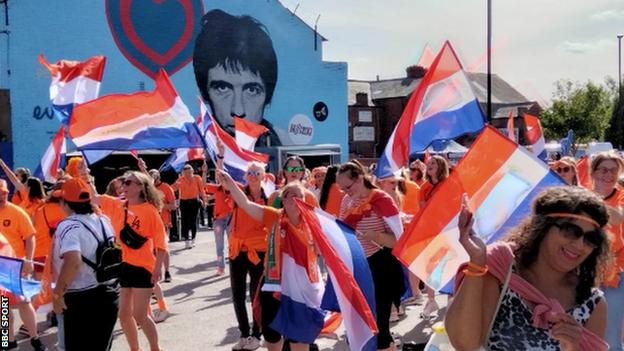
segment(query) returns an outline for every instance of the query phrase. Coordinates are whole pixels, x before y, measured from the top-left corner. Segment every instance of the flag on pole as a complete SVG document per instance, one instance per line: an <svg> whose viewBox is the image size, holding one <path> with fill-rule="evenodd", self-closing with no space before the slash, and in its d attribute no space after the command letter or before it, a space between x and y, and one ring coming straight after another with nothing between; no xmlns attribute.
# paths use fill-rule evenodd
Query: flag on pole
<svg viewBox="0 0 624 351"><path fill-rule="evenodd" d="M41 53L38 57L40 63L49 70L52 76L52 80L49 91L53 109L57 117L63 125L68 125L73 110L76 104L84 103L98 97L101 82L104 70L106 60L104 56L94 56L82 62L78 61L61 60L53 64L48 63Z"/></svg>
<svg viewBox="0 0 624 351"><path fill-rule="evenodd" d="M462 195L464 192L470 197L470 205L474 212L474 230L487 244L495 241L514 227L530 214L532 201L541 190L551 186L564 185L562 179L550 171L549 167L523 148L508 139L489 125L479 136L448 178L442 183L438 185L431 198L406 230L393 249L394 255L411 271L433 289L449 292L452 286L451 282L459 266L470 258L458 242L459 234L457 227Z"/></svg>
<svg viewBox="0 0 624 351"><path fill-rule="evenodd" d="M378 330L375 320L375 299L372 275L367 263L366 257L353 229L326 212L318 208L314 208L302 201L296 201L303 219L310 229L316 244L325 260L330 278L327 284L321 307L325 309L334 310L338 309L342 315L351 350L377 350L377 345L376 335Z"/></svg>
<svg viewBox="0 0 624 351"><path fill-rule="evenodd" d="M210 157L215 164L217 163L217 140L221 140L224 146L224 159L223 159L225 171L229 173L236 182L245 183L244 176L249 163L254 161L267 164L268 160L268 155L243 149L237 144L235 139L221 128L212 116L211 112L200 99L200 112L202 116L203 122L206 126L205 141L207 147L207 151Z"/></svg>
<svg viewBox="0 0 624 351"><path fill-rule="evenodd" d="M189 147L204 147L203 140L192 116L176 92L165 71L161 70L155 82L156 88L150 92L139 92L132 94L111 94L77 106L74 110L69 126L69 134L79 150L134 150Z"/></svg>
<svg viewBox="0 0 624 351"><path fill-rule="evenodd" d="M64 167L66 149L65 126L62 125L52 139L51 143L46 150L34 174L38 178L50 182L56 182L58 173L58 169Z"/></svg>
<svg viewBox="0 0 624 351"><path fill-rule="evenodd" d="M534 155L543 161L546 161L547 157L547 153L545 147L545 141L540 121L538 117L525 113L524 114L524 119L526 131L526 138L528 143L531 147L533 154Z"/></svg>
<svg viewBox="0 0 624 351"><path fill-rule="evenodd" d="M204 150L200 148L180 148L175 150L170 156L163 164L160 168L161 172L169 168L173 169L178 173L182 171L184 165L189 161L197 160L201 160L205 159Z"/></svg>
<svg viewBox="0 0 624 351"><path fill-rule="evenodd" d="M435 58L435 55L428 42L423 49L423 51L419 60L417 64L415 65L420 66L425 68L429 68L433 62Z"/></svg>
<svg viewBox="0 0 624 351"><path fill-rule="evenodd" d="M238 117L234 117L235 136L237 144L244 149L253 151L257 140L262 134L268 132L267 128L259 124L255 123L249 121Z"/></svg>
<svg viewBox="0 0 624 351"><path fill-rule="evenodd" d="M423 151L433 140L452 139L467 133L476 132L484 127L485 119L459 60L449 42L447 40L418 86L412 94L379 160L375 175L379 178L384 178L390 176L407 164L410 154Z"/></svg>
<svg viewBox="0 0 624 351"><path fill-rule="evenodd" d="M513 111L510 110L508 118L507 126L508 138L513 141L516 142L517 142L515 135L514 120Z"/></svg>
<svg viewBox="0 0 624 351"><path fill-rule="evenodd" d="M22 277L22 272L23 260L11 257L4 256L0 256L0 288L8 291L18 296L24 296L29 299L40 292L41 288L40 282L24 279Z"/></svg>

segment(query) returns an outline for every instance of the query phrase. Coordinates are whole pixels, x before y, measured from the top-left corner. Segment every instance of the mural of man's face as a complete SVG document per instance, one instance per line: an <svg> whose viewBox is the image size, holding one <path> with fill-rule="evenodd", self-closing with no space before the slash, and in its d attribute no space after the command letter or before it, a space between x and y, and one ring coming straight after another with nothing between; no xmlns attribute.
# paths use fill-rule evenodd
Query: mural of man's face
<svg viewBox="0 0 624 351"><path fill-rule="evenodd" d="M244 70L239 66L238 72L226 68L221 65L218 65L208 70L208 79L207 86L208 94L212 104L213 112L215 116L223 127L229 132L234 133L234 115L243 118L258 124L262 121L266 97L266 90L265 85L260 76L248 70Z"/></svg>

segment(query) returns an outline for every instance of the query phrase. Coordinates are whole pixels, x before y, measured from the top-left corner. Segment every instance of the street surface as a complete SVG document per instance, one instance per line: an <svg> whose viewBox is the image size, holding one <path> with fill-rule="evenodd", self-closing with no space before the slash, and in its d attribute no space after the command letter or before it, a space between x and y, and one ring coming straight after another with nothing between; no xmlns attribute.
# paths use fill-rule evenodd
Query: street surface
<svg viewBox="0 0 624 351"><path fill-rule="evenodd" d="M234 343L238 342L239 334L231 300L228 267L224 276L216 276L215 246L213 232L203 228L198 232L196 248L185 250L183 242L170 243L172 283L161 283L172 316L164 322L157 324L161 346L166 351L192 351L202 350L229 351ZM419 315L423 306L408 306L407 313L398 323L393 324L392 331L401 337L402 342L426 342L431 331L430 325L437 320L422 320ZM321 350L349 350L345 340L344 328L337 329L337 337L319 337L316 342ZM51 350L56 350L56 328L47 328L44 315L38 314L39 328L44 342ZM114 332L113 351L125 351L129 349L118 322ZM142 350L149 351L149 347L143 334L139 332ZM28 340L21 340L19 350L32 350ZM446 306L446 296L437 296L437 302L442 307ZM17 321L16 329L22 322ZM153 308L157 308L154 300Z"/></svg>

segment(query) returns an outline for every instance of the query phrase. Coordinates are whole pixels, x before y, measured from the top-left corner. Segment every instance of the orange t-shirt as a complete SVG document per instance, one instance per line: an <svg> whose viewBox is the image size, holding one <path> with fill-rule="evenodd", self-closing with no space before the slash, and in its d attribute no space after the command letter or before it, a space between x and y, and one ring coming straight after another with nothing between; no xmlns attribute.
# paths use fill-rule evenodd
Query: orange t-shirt
<svg viewBox="0 0 624 351"><path fill-rule="evenodd" d="M155 249L163 250L167 250L165 238L165 227L163 223L158 209L149 203L136 204L128 206L126 223L128 223L136 233L148 239L140 249L132 249L122 243L119 239L120 232L124 225L124 209L125 201L118 199L112 198L111 205L115 207L110 218L114 230L117 241L121 244L122 250L122 261L134 266L142 267L152 272L156 264Z"/></svg>
<svg viewBox="0 0 624 351"><path fill-rule="evenodd" d="M614 255L616 263L611 269L608 269L605 285L612 287L617 287L620 282L619 275L618 273L624 271L624 223L616 225L607 224L605 227L605 231L607 232L611 242L611 249ZM605 204L611 207L624 208L624 191L620 188L616 188L613 194L604 199Z"/></svg>
<svg viewBox="0 0 624 351"><path fill-rule="evenodd" d="M222 219L226 217L231 213L231 209L228 205L226 201L226 197L225 193L222 188L217 184L206 184L205 190L206 192L214 195L214 201L215 199L214 205L213 214L216 219Z"/></svg>
<svg viewBox="0 0 624 351"><path fill-rule="evenodd" d="M17 191L12 195L11 202L16 205L18 205L24 200L28 198L28 194L26 188L24 187Z"/></svg>
<svg viewBox="0 0 624 351"><path fill-rule="evenodd" d="M34 257L43 257L48 255L52 238L50 234L50 229L55 230L59 222L65 218L66 216L59 203L48 202L44 204L35 211L33 218L33 223L36 231L35 236L36 243Z"/></svg>
<svg viewBox="0 0 624 351"><path fill-rule="evenodd" d="M163 194L163 203L168 205L172 203L176 200L174 192L171 186L163 182L155 187ZM164 208L161 211L161 217L165 226L169 228L172 224L171 214L171 210Z"/></svg>
<svg viewBox="0 0 624 351"><path fill-rule="evenodd" d="M423 206L422 205L423 201L425 204L430 198L432 194L433 188L434 190L434 185L427 181L421 185L419 192L419 205Z"/></svg>
<svg viewBox="0 0 624 351"><path fill-rule="evenodd" d="M193 175L190 181L184 176L179 178L173 186L174 190L179 190L179 198L182 200L198 199L197 198L203 195L203 183L201 177L197 175Z"/></svg>
<svg viewBox="0 0 624 351"><path fill-rule="evenodd" d="M266 252L268 231L262 222L256 220L250 216L243 210L235 205L229 196L226 201L233 207L233 216L230 224L229 249L229 258L232 259L236 258L240 252L247 252L248 258L253 264L258 264L260 260L257 252ZM258 199L255 203L262 205L266 205L263 199Z"/></svg>
<svg viewBox="0 0 624 351"><path fill-rule="evenodd" d="M411 215L415 215L420 209L420 187L416 183L406 179L405 181L406 191L405 195L403 198L403 212Z"/></svg>
<svg viewBox="0 0 624 351"><path fill-rule="evenodd" d="M26 199L22 201L17 205L24 209L32 220L33 216L38 208L44 203L44 199L37 199L31 200L27 198Z"/></svg>
<svg viewBox="0 0 624 351"><path fill-rule="evenodd" d="M35 229L28 214L20 207L11 203L7 203L4 207L0 208L0 230L6 237L15 252L15 257L20 258L25 257L25 246L24 241L35 234Z"/></svg>
<svg viewBox="0 0 624 351"><path fill-rule="evenodd" d="M331 185L325 207L325 211L337 217L339 216L341 204L342 204L342 199L344 198L345 194L340 188L337 183Z"/></svg>

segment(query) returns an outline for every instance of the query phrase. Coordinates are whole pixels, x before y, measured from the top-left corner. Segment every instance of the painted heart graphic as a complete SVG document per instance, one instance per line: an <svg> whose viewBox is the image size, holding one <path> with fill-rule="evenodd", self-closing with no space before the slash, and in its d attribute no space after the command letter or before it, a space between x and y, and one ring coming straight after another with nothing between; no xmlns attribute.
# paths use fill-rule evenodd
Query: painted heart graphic
<svg viewBox="0 0 624 351"><path fill-rule="evenodd" d="M106 12L110 30L119 49L129 62L150 77L155 78L160 68L164 68L171 76L191 61L195 39L201 30L200 21L204 11L203 6L203 0L106 0Z"/></svg>

